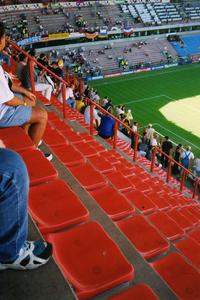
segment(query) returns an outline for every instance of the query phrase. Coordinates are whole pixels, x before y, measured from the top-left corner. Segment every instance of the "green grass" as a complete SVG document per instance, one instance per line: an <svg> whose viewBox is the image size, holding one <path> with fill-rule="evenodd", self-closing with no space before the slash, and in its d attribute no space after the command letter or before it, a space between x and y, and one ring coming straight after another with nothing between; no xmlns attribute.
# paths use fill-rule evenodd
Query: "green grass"
<svg viewBox="0 0 200 300"><path fill-rule="evenodd" d="M200 64L180 66L179 67L153 71L146 73L141 73L105 79L91 82L90 86L96 88L101 97L107 96L112 99L114 105L121 104L125 104L127 108L131 108L135 120L139 122L140 126L144 126L150 123L155 124L154 127L157 131L164 135L168 135L172 141L186 145L191 145L195 155L200 157L200 138L174 124L166 119L159 111L161 107L172 101L194 96L200 95Z"/></svg>

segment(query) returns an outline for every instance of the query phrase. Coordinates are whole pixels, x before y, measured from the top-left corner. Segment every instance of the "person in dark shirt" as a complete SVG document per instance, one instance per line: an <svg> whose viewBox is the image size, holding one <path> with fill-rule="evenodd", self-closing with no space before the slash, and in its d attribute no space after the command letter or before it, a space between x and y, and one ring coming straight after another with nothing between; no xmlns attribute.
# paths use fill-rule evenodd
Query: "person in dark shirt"
<svg viewBox="0 0 200 300"><path fill-rule="evenodd" d="M163 142L162 143L161 147L162 151L168 155L169 156L170 156L172 152L173 146L171 142L170 140L169 142L169 137L167 136L165 136L165 138ZM161 156L161 164L165 167L169 166L168 165L168 159L163 153Z"/></svg>
<svg viewBox="0 0 200 300"><path fill-rule="evenodd" d="M98 133L102 138L107 139L113 136L114 132L114 129L115 121L110 115L106 115L102 116L100 125L98 129ZM110 113L112 113L112 108L111 106L106 110Z"/></svg>

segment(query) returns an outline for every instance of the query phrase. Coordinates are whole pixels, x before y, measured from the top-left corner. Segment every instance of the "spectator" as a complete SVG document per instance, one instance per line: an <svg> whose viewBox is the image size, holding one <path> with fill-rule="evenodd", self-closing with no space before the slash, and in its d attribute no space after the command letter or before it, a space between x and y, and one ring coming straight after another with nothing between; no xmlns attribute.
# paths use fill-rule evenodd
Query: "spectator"
<svg viewBox="0 0 200 300"><path fill-rule="evenodd" d="M189 169L191 166L194 159L194 155L191 150L191 147L189 146L187 146L186 150L182 152L180 158L181 158L181 162L182 166L183 166L187 169Z"/></svg>
<svg viewBox="0 0 200 300"><path fill-rule="evenodd" d="M133 118L132 114L131 109L128 109L127 113L126 114L126 118L129 122L130 124L133 120Z"/></svg>
<svg viewBox="0 0 200 300"><path fill-rule="evenodd" d="M107 115L105 115L101 117L101 121L100 125L98 129L98 133L102 138L107 139L111 137L113 137L114 132L114 128L115 122L113 118L109 115L105 114ZM107 110L111 115L112 113L112 106L110 106Z"/></svg>
<svg viewBox="0 0 200 300"><path fill-rule="evenodd" d="M27 241L28 215L28 208L27 210L28 199L29 181L26 167L23 161L18 154L10 150L1 148L0 151L0 197L1 201L0 210L0 270L10 269L21 270L28 270L35 269L47 263L52 253L52 245L43 241ZM0 147L4 146L1 141Z"/></svg>
<svg viewBox="0 0 200 300"><path fill-rule="evenodd" d="M38 91L42 92L43 96L48 100L50 105L51 96L53 88L51 84L41 82L41 78L38 74L34 68L34 76L35 86L35 90ZM30 68L29 70L29 64L27 64L22 68L21 79L23 87L27 89L31 89ZM35 67L35 62L34 65Z"/></svg>
<svg viewBox="0 0 200 300"><path fill-rule="evenodd" d="M165 136L164 140L161 145L161 148L163 152L169 156L171 156L173 148L172 142L170 140L169 142L169 137L167 136ZM161 163L163 167L167 168L168 164L168 158L163 154L161 154Z"/></svg>
<svg viewBox="0 0 200 300"><path fill-rule="evenodd" d="M152 129L152 124L148 124L148 127L146 129L146 134L148 135L146 135L148 143L150 144L150 142L153 138L153 134L155 131L153 127Z"/></svg>
<svg viewBox="0 0 200 300"><path fill-rule="evenodd" d="M0 65L0 128L7 127L18 126L22 126L29 125L28 133L35 145L37 147L44 133L46 127L47 119L47 115L46 111L38 107L34 107L35 103L35 96L31 92L24 89L18 87L18 92L23 91L26 97L22 99L15 96L9 86L6 78L5 77L5 73ZM5 31L3 23L0 23L0 51L4 50L5 42Z"/></svg>
<svg viewBox="0 0 200 300"><path fill-rule="evenodd" d="M98 128L100 124L100 118L98 114L98 111L95 107L94 109L93 120L95 128ZM86 107L84 111L84 118L86 123L89 124L90 124L90 105L86 106Z"/></svg>
<svg viewBox="0 0 200 300"><path fill-rule="evenodd" d="M75 101L74 91L75 87L74 84L71 84L70 86L66 88L66 99L67 105L73 108L74 110L76 106L76 99Z"/></svg>
<svg viewBox="0 0 200 300"><path fill-rule="evenodd" d="M194 174L198 177L200 177L200 158L196 158L194 162L193 171L194 169Z"/></svg>
<svg viewBox="0 0 200 300"><path fill-rule="evenodd" d="M180 163L180 158L182 151L182 144L178 144L176 147L174 155L174 160L179 163ZM180 173L179 167L175 162L172 167L172 172L175 176L176 175Z"/></svg>
<svg viewBox="0 0 200 300"><path fill-rule="evenodd" d="M138 129L138 122L134 122L132 128L133 132L131 134L131 148L134 148L136 135L135 133L137 133Z"/></svg>

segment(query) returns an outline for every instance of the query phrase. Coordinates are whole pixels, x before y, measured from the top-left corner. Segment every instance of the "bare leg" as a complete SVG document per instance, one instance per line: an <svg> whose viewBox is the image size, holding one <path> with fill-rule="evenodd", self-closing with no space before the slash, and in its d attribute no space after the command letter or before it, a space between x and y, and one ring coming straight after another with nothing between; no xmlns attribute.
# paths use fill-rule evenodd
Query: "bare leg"
<svg viewBox="0 0 200 300"><path fill-rule="evenodd" d="M32 107L32 114L31 118L29 122L30 125L29 130L29 135L37 148L39 142L42 138L46 127L48 117L47 113L43 108L37 107Z"/></svg>

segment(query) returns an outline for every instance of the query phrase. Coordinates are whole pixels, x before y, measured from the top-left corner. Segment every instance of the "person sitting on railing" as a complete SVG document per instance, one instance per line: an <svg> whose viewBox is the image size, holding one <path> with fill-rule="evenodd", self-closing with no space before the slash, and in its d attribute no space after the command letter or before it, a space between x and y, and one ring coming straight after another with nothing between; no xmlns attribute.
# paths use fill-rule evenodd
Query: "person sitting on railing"
<svg viewBox="0 0 200 300"><path fill-rule="evenodd" d="M114 130L115 120L109 115L106 114L101 117L101 121L100 125L98 129L98 133L102 138L107 139L113 137L114 133ZM112 106L109 106L107 110L111 115L112 113Z"/></svg>
<svg viewBox="0 0 200 300"><path fill-rule="evenodd" d="M27 241L28 219L28 203L29 181L27 169L22 159L16 152L6 149L2 141L0 139L0 271L8 269L21 270L30 270L35 269L47 263L51 256L52 252L52 245L43 241Z"/></svg>
<svg viewBox="0 0 200 300"><path fill-rule="evenodd" d="M148 124L147 129L146 127L147 139L147 140L150 145L151 140L153 139L153 135L155 131L155 130L152 126L152 124Z"/></svg>
<svg viewBox="0 0 200 300"><path fill-rule="evenodd" d="M101 118L100 117L98 114L98 110L95 108L94 107L93 114L93 126L94 124L95 128L98 128L99 127ZM90 105L88 105L85 107L84 114L84 118L86 123L89 124L90 124Z"/></svg>
<svg viewBox="0 0 200 300"><path fill-rule="evenodd" d="M35 145L37 147L44 133L46 127L47 119L47 112L41 108L35 106L35 96L29 91L21 87L16 87L15 91L21 93L21 92L26 96L21 99L15 96L12 90L13 86L9 87L9 83L6 77L2 67L0 65L0 128L18 126L22 126L29 125L28 133ZM0 23L0 51L4 50L5 42L5 31L3 23Z"/></svg>

